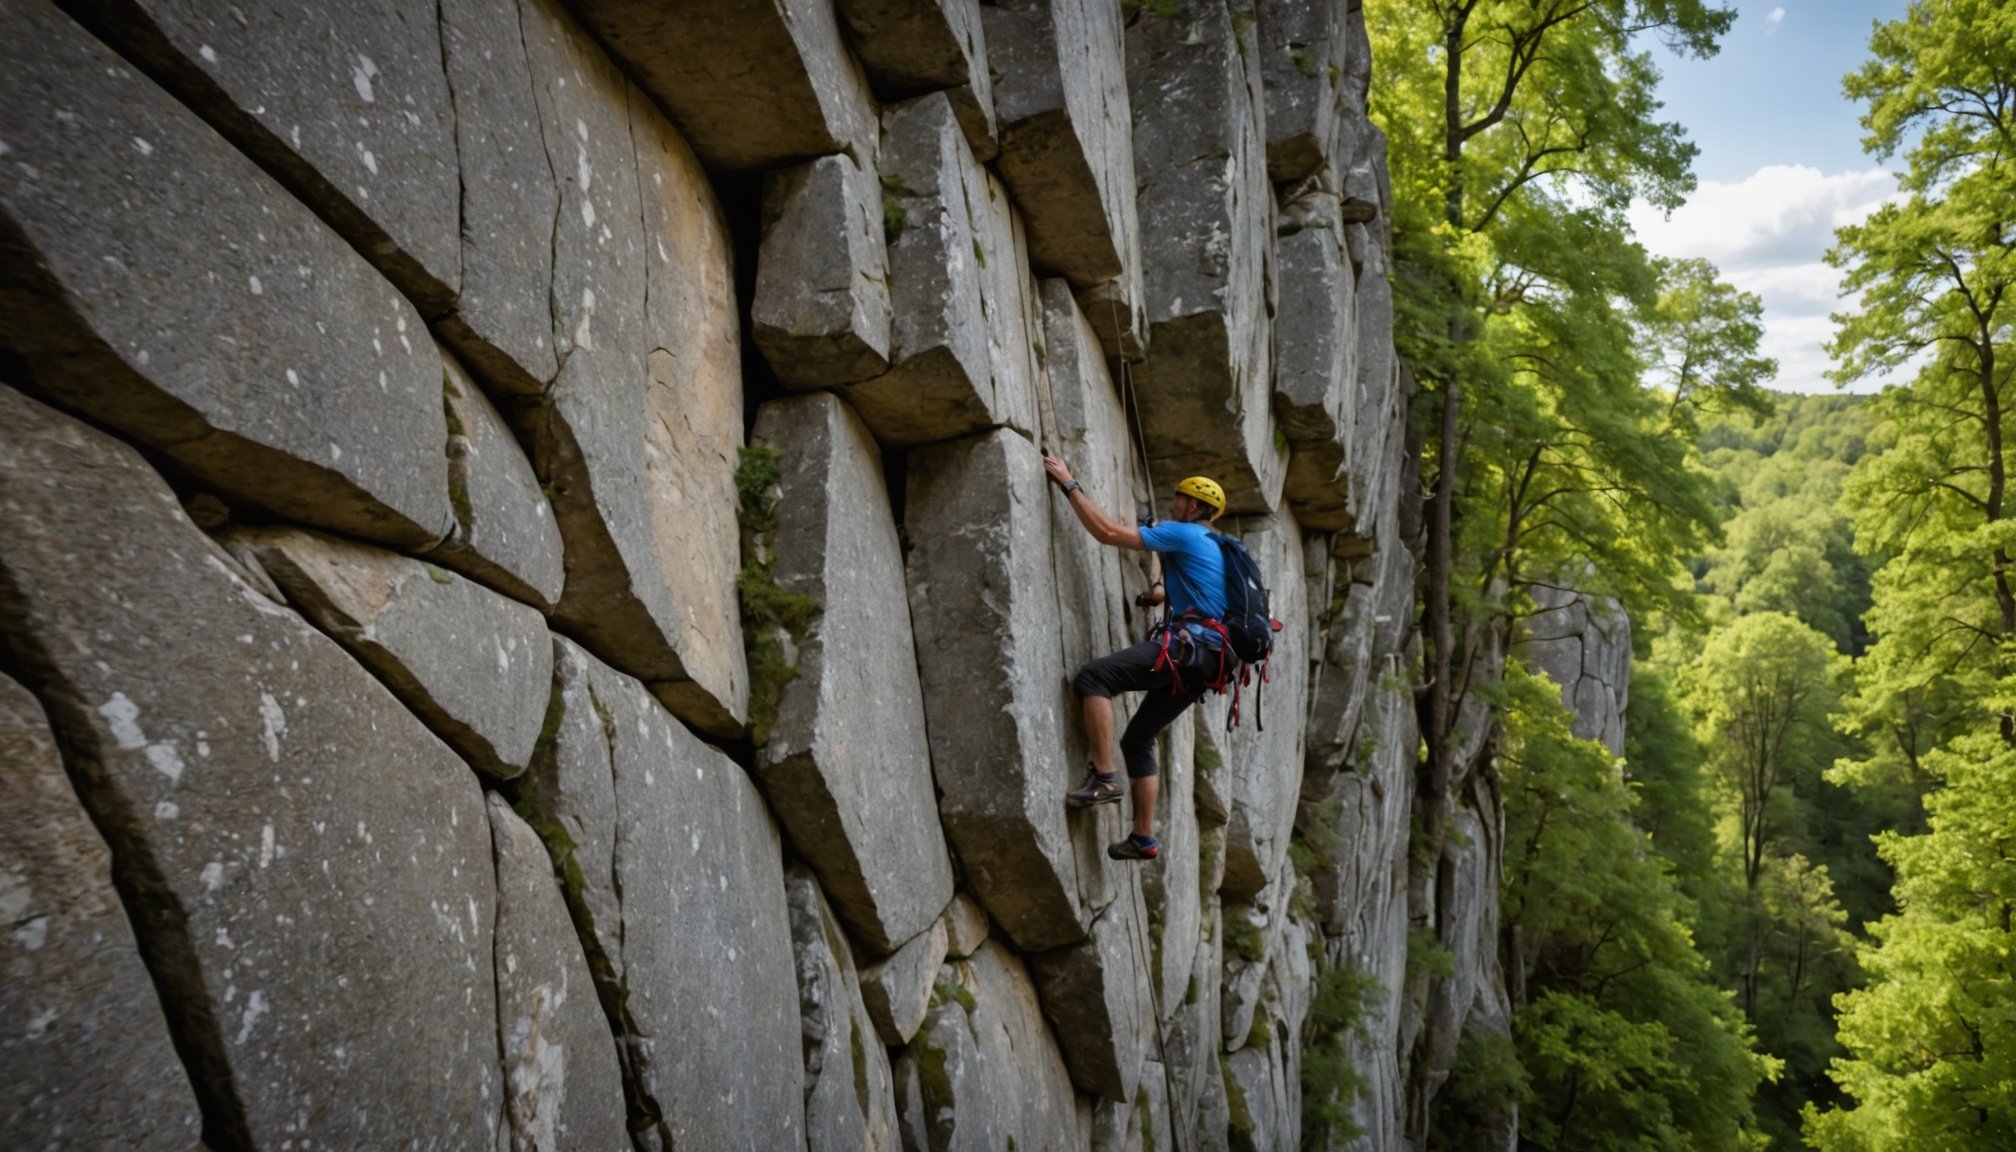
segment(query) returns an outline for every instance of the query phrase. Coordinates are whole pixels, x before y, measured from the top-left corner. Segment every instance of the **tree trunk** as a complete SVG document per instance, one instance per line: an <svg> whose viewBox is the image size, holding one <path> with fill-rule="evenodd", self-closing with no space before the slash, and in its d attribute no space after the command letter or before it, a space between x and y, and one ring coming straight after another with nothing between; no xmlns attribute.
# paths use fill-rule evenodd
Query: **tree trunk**
<svg viewBox="0 0 2016 1152"><path fill-rule="evenodd" d="M1987 518L1991 524L2002 520L2006 486L2006 474L2002 438L2000 400L1995 383L1996 356L1992 330L1985 320L1981 325L1977 350L1984 405L1983 413L1987 443L1988 489L1985 502ZM2016 636L2016 591L2012 591L2011 559L2006 548L1998 546L1993 552L1993 578L2002 634L2005 638ZM2016 745L2016 714L2005 710L2000 717L2000 734L2006 743Z"/></svg>

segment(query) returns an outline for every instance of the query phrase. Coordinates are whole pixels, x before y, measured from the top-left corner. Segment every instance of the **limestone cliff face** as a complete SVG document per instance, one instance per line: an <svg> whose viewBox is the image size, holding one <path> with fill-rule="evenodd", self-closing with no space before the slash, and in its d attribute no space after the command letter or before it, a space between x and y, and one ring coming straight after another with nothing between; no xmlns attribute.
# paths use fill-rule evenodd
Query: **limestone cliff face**
<svg viewBox="0 0 2016 1152"><path fill-rule="evenodd" d="M1617 756L1622 756L1632 652L1630 620L1619 603L1563 587L1536 585L1530 588L1538 610L1524 622L1515 651L1528 667L1546 674L1561 688L1563 703L1574 716L1573 732L1578 738L1600 740Z"/></svg>
<svg viewBox="0 0 2016 1152"><path fill-rule="evenodd" d="M1465 1028L1504 1029L1497 955L1498 814L1487 779L1466 782L1444 860L1411 854L1418 488L1404 419L1412 381L1394 351L1384 139L1365 117L1375 76L1356 0L343 0L234 7L0 0L0 1127L25 1148L1402 1149L1418 1140ZM1159 506L1180 477L1218 477L1286 626L1264 684L1211 700L1164 737L1159 862L1122 866L1102 851L1125 831L1125 807L1070 812L1087 751L1068 677L1083 661L1133 641L1145 569L1097 545L1045 484L1046 451L1066 456L1096 501L1121 517ZM1581 611L1572 684L1618 684ZM1610 737L1622 700L1589 688L1592 731Z"/></svg>

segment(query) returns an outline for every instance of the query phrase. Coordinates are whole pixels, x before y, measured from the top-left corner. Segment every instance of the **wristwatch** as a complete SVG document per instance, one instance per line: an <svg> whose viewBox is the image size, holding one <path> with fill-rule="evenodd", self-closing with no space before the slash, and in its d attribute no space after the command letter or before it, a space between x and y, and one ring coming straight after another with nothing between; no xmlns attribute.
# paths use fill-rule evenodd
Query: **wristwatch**
<svg viewBox="0 0 2016 1152"><path fill-rule="evenodd" d="M1062 486L1062 493L1067 496L1076 491L1081 491L1083 487L1081 483L1075 479L1068 482Z"/></svg>

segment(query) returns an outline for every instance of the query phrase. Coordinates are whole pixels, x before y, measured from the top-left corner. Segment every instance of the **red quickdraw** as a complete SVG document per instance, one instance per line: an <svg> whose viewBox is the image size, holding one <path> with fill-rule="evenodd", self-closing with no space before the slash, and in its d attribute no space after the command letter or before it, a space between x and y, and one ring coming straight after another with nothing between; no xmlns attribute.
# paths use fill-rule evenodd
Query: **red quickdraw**
<svg viewBox="0 0 2016 1152"><path fill-rule="evenodd" d="M1159 635L1160 646L1157 659L1150 671L1158 672L1167 667L1171 677L1171 695L1180 695L1182 690L1180 669L1170 657L1169 650L1170 640L1173 629L1167 620L1156 626L1152 633Z"/></svg>

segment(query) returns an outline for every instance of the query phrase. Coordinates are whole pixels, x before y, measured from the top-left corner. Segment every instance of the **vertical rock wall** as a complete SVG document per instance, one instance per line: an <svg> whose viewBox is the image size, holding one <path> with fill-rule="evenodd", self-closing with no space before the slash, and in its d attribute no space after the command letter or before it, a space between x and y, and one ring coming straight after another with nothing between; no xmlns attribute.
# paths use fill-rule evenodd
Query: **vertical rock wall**
<svg viewBox="0 0 2016 1152"><path fill-rule="evenodd" d="M1408 956L1409 926L1427 916L1408 850L1416 738L1406 372L1393 355L1384 143L1365 117L1372 62L1351 0L677 0L350 0L330 5L0 0L0 614L0 1129L22 1147L693 1149L1402 1148L1418 1051L1495 1003L1495 838L1488 804L1467 809L1458 1004L1427 997ZM1079 664L1142 635L1143 558L1094 544L1043 480L1043 452L1066 455L1099 504L1126 520L1196 471L1221 478L1286 626L1266 678L1196 710L1162 739L1161 860L1123 866L1104 855L1128 813L1065 809L1088 752L1068 678ZM1309 1043L1347 1051L1354 1083L1303 1073ZM1343 975L1366 993L1345 1007L1315 994Z"/></svg>

